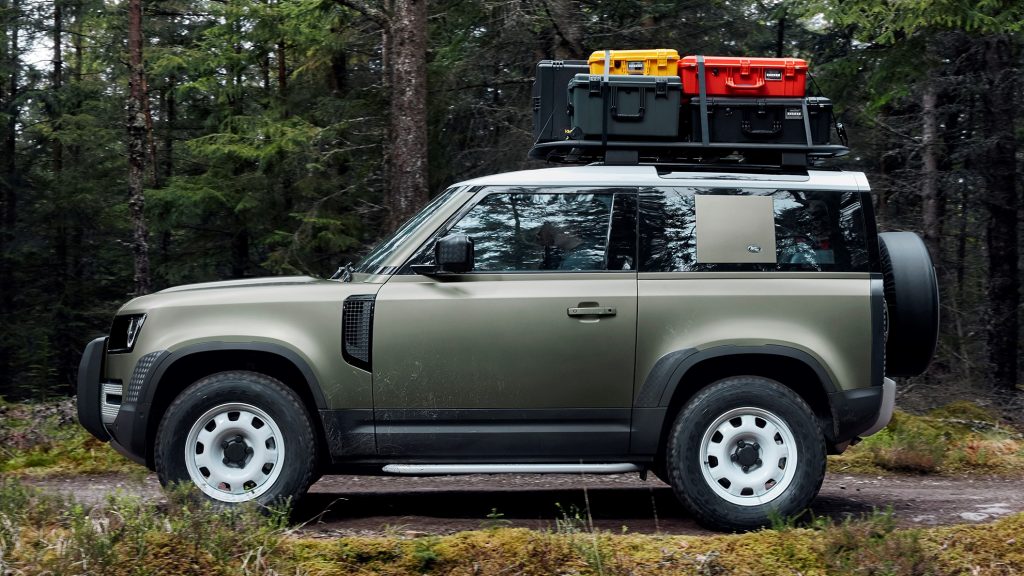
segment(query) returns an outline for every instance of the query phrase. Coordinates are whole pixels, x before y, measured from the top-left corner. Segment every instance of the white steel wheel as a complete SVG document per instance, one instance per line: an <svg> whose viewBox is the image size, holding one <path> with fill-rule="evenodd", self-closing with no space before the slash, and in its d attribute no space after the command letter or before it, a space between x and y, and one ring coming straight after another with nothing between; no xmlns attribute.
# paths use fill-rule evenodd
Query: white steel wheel
<svg viewBox="0 0 1024 576"><path fill-rule="evenodd" d="M821 486L826 467L825 440L818 418L807 402L792 389L774 380L754 375L743 375L724 378L701 389L680 410L666 440L665 468L668 481L680 502L705 527L729 531L755 529L769 524L773 518L797 518L805 512Z"/></svg>
<svg viewBox="0 0 1024 576"><path fill-rule="evenodd" d="M794 435L784 420L770 411L753 407L739 407L723 413L706 428L700 444L700 464L703 477L714 493L725 501L742 506L756 506L770 502L785 492L793 480L798 463L797 447Z"/></svg>
<svg viewBox="0 0 1024 576"><path fill-rule="evenodd" d="M189 430L184 448L186 469L191 480L204 493L215 500L234 503L256 499L272 487L281 474L285 457L285 443L280 427L266 412L255 406L244 403L225 403L210 409L197 418Z"/></svg>

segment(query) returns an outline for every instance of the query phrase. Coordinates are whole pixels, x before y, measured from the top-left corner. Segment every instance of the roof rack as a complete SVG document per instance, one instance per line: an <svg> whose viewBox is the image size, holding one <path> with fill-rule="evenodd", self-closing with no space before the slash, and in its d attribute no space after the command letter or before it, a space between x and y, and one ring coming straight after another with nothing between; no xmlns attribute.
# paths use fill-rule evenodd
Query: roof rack
<svg viewBox="0 0 1024 576"><path fill-rule="evenodd" d="M610 165L661 164L712 164L757 165L791 167L804 167L815 166L823 159L843 156L849 153L849 147L838 145L679 142L671 141L637 141L563 140L535 144L528 154L532 158L551 162L576 164L599 162Z"/></svg>

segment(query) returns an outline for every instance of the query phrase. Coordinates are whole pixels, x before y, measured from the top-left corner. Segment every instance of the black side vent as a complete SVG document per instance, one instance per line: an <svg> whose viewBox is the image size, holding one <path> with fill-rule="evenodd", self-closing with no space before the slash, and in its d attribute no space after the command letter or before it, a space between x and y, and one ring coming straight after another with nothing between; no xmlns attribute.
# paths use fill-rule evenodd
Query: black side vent
<svg viewBox="0 0 1024 576"><path fill-rule="evenodd" d="M342 322L342 350L344 359L352 365L370 371L371 363L372 328L373 320L375 295L355 295L347 298L343 303Z"/></svg>

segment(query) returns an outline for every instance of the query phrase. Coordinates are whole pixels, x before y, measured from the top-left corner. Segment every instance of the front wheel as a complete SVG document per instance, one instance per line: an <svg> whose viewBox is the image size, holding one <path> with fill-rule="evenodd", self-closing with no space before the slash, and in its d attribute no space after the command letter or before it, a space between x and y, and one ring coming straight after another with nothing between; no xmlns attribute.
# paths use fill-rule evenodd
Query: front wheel
<svg viewBox="0 0 1024 576"><path fill-rule="evenodd" d="M196 382L184 390L168 408L157 431L154 465L163 486L176 481L189 481L211 500L226 503L256 502L265 505L301 496L313 481L316 461L316 445L311 420L301 400L296 393L275 379L253 372L233 371L214 374Z"/></svg>
<svg viewBox="0 0 1024 576"><path fill-rule="evenodd" d="M670 433L666 454L666 466L669 483L682 503L703 524L719 530L748 530L767 525L775 517L785 518L800 514L817 494L823 480L826 463L824 438L813 411L799 395L776 381L754 376L724 378L702 390L681 410Z"/></svg>

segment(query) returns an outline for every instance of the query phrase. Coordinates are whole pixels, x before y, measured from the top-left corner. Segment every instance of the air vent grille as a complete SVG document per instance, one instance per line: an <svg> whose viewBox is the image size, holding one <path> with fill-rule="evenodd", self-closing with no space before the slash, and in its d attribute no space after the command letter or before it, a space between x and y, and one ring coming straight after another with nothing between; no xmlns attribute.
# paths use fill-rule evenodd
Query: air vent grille
<svg viewBox="0 0 1024 576"><path fill-rule="evenodd" d="M355 295L348 298L343 302L342 325L342 350L344 358L350 363L358 367L369 370L371 365L372 329L375 295Z"/></svg>

